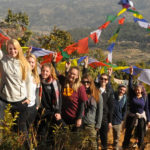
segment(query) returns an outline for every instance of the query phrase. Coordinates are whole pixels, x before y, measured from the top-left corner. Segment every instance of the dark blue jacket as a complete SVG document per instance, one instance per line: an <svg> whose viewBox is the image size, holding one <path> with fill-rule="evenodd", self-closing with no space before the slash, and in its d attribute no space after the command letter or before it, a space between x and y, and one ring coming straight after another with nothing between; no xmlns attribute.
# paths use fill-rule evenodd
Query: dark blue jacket
<svg viewBox="0 0 150 150"><path fill-rule="evenodd" d="M126 95L123 96L121 100L119 100L118 96L118 92L115 92L114 96L115 95L114 107L113 112L112 125L116 125L121 124L121 123L124 119L125 114L127 109L127 104Z"/></svg>

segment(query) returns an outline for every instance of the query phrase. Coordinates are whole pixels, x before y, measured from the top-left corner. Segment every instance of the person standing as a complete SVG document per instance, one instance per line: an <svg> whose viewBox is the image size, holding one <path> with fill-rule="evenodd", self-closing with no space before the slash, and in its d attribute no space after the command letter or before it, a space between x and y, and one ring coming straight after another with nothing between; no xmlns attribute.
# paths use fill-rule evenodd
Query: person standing
<svg viewBox="0 0 150 150"><path fill-rule="evenodd" d="M114 95L115 98L114 103L114 107L112 121L113 137L113 146L115 150L119 150L119 139L121 131L122 122L124 119L126 113L127 107L127 101L126 90L126 86L124 85L119 85L118 89L119 90L115 92Z"/></svg>
<svg viewBox="0 0 150 150"><path fill-rule="evenodd" d="M126 124L126 129L123 143L122 147L125 149L128 149L129 147L130 141L134 127L136 127L137 130L135 131L137 132L136 135L138 139L138 147L141 148L143 143L145 134L146 124L148 121L148 125L150 128L150 119L148 107L148 102L147 97L144 93L142 86L139 84L135 85L135 86L133 89L132 81L133 67L130 68L129 85L129 114L127 115Z"/></svg>
<svg viewBox="0 0 150 150"><path fill-rule="evenodd" d="M100 91L102 95L103 99L103 115L101 127L99 131L101 141L102 149L105 150L107 149L107 137L108 131L111 127L112 129L112 118L114 102L114 94L113 89L110 83L110 79L112 72L112 68L108 68L108 74L104 73L100 75L100 79L98 83L95 83L96 86ZM84 61L84 66L83 70L84 74L87 73L88 63L88 57L86 57L86 59Z"/></svg>
<svg viewBox="0 0 150 150"><path fill-rule="evenodd" d="M86 74L82 76L82 84L85 86L87 95L88 95L88 99L85 104L85 108L83 120L83 124L84 132L90 137L91 143L92 148L96 150L98 149L97 138L97 131L100 129L102 120L103 112L103 99L101 95L99 90L95 87L94 82L91 76L87 74Z"/></svg>

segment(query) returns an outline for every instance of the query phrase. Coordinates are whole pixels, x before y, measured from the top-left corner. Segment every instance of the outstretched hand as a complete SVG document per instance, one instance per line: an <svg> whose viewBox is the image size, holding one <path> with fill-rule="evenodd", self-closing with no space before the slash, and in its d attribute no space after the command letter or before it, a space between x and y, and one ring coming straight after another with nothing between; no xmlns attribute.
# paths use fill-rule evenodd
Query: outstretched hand
<svg viewBox="0 0 150 150"><path fill-rule="evenodd" d="M113 71L112 67L110 68L108 68L108 75L111 76Z"/></svg>
<svg viewBox="0 0 150 150"><path fill-rule="evenodd" d="M130 66L130 74L133 75L133 66Z"/></svg>
<svg viewBox="0 0 150 150"><path fill-rule="evenodd" d="M66 72L68 72L71 66L71 61L69 60L70 61L66 62L65 66L66 70Z"/></svg>
<svg viewBox="0 0 150 150"><path fill-rule="evenodd" d="M88 55L84 60L84 67L87 68L88 68Z"/></svg>
<svg viewBox="0 0 150 150"><path fill-rule="evenodd" d="M54 54L53 52L52 61L55 62L56 62L57 55L56 51Z"/></svg>

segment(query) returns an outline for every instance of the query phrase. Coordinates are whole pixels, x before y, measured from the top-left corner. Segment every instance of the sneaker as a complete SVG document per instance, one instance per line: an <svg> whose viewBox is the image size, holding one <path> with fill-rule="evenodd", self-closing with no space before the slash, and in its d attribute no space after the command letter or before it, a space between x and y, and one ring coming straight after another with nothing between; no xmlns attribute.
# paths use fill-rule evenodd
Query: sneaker
<svg viewBox="0 0 150 150"><path fill-rule="evenodd" d="M135 142L132 147L135 148L139 147L138 146L137 142Z"/></svg>

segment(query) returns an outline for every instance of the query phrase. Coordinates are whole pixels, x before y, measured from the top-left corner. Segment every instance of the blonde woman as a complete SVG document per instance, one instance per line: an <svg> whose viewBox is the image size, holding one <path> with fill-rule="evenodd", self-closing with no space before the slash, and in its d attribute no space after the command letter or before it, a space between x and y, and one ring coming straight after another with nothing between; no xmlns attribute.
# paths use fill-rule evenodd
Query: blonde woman
<svg viewBox="0 0 150 150"><path fill-rule="evenodd" d="M27 132L26 123L26 111L27 107L30 102L32 97L31 80L31 72L29 64L23 54L22 49L18 41L14 39L12 39L7 42L7 55L4 55L2 51L0 49L0 70L1 74L0 93L0 116L2 120L4 114L4 110L7 104L11 104L12 106L11 111L13 115L16 111L19 112L18 122L17 123L17 127L15 131L18 131Z"/></svg>
<svg viewBox="0 0 150 150"><path fill-rule="evenodd" d="M75 130L79 127L81 126L82 122L83 113L84 109L84 102L88 100L86 93L85 88L82 84L81 82L80 71L78 67L73 67L71 68L70 68L67 76L65 80L64 86L63 84L62 87L62 117L63 119L67 125L74 125L75 129L74 127Z"/></svg>
<svg viewBox="0 0 150 150"><path fill-rule="evenodd" d="M26 57L31 67L32 73L31 77L32 79L32 84L31 82L32 90L32 95L30 104L28 104L27 113L28 113L27 122L29 126L34 122L37 112L37 110L39 106L40 102L39 97L39 93L40 79L37 69L37 60L35 56L36 55L30 54L28 54L27 57Z"/></svg>

